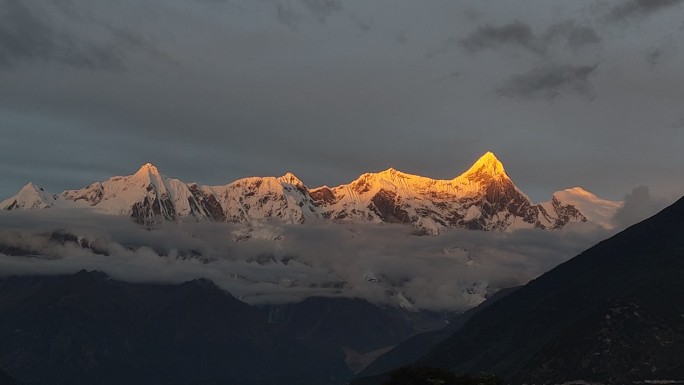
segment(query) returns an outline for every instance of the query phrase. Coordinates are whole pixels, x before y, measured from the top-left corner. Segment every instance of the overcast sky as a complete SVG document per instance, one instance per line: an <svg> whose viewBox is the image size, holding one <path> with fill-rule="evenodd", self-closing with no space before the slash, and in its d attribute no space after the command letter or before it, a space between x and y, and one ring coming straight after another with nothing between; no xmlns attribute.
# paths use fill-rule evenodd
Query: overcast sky
<svg viewBox="0 0 684 385"><path fill-rule="evenodd" d="M547 200L555 190L579 185L607 199L620 199L638 185L649 186L651 194L671 200L684 194L684 0L517 0L457 1L351 0L0 0L0 198L9 197L30 180L54 193L134 171L145 162L155 163L165 175L206 184L225 184L237 178L256 175L281 175L290 170L309 186L345 184L364 172L393 168L434 178L452 179L488 150L495 152L517 185L535 201Z"/></svg>

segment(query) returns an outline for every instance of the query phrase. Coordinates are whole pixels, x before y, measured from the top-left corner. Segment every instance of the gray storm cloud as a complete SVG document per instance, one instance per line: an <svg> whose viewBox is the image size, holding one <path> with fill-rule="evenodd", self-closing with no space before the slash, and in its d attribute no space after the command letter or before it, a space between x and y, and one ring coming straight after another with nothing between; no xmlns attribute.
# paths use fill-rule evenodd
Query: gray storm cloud
<svg viewBox="0 0 684 385"><path fill-rule="evenodd" d="M575 51L584 46L601 43L601 39L593 28L585 25L579 25L575 20L568 20L552 24L542 33L536 35L528 24L517 20L508 24L497 26L488 25L482 26L460 41L463 48L471 52L477 52L489 49L495 49L505 46L517 46L539 55L546 56L553 47L560 44Z"/></svg>
<svg viewBox="0 0 684 385"><path fill-rule="evenodd" d="M512 23L497 27L488 25L481 27L470 35L461 41L462 46L469 51L475 52L490 48L496 48L502 45L518 45L536 53L542 52L545 48L540 46L529 25L523 23L518 20Z"/></svg>
<svg viewBox="0 0 684 385"><path fill-rule="evenodd" d="M591 96L591 86L589 78L597 69L597 65L584 65L580 66L562 65L550 65L532 69L528 72L511 77L502 87L497 90L498 94L507 97L518 97L528 99L554 99L560 96L571 95L577 95L585 97Z"/></svg>
<svg viewBox="0 0 684 385"><path fill-rule="evenodd" d="M618 2L610 9L609 18L614 21L623 21L644 16L682 4L684 1L680 0L629 0Z"/></svg>
<svg viewBox="0 0 684 385"><path fill-rule="evenodd" d="M639 186L633 189L631 193L625 195L624 200L624 204L615 214L613 221L617 227L622 229L641 221L651 216L666 206L665 202L660 199L652 197L648 186Z"/></svg>
<svg viewBox="0 0 684 385"><path fill-rule="evenodd" d="M0 67L13 68L21 64L38 62L43 64L56 63L80 69L114 71L121 71L127 69L127 53L132 50L139 51L155 52L154 48L140 36L133 32L110 27L99 28L91 35L96 36L104 32L100 38L93 38L68 29L64 25L83 24L91 24L90 28L92 31L92 23L84 23L85 19L68 12L70 3L48 4L40 4L16 0L0 0L0 34Z"/></svg>
<svg viewBox="0 0 684 385"><path fill-rule="evenodd" d="M573 20L566 20L549 26L543 35L542 39L549 44L560 42L572 50L576 50L582 47L592 45L599 44L602 40L594 28L584 25L579 24Z"/></svg>

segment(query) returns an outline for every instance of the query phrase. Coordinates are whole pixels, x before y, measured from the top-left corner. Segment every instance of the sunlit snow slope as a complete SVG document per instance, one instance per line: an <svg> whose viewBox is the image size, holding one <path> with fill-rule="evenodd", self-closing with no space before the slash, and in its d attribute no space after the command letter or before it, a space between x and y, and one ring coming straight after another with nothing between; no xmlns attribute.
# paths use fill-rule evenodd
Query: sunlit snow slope
<svg viewBox="0 0 684 385"><path fill-rule="evenodd" d="M270 221L287 224L300 224L310 220L345 222L407 223L415 226L419 233L435 235L449 228L508 231L521 228L560 229L569 223L590 221L607 228L612 227L610 220L622 203L604 200L578 187L554 193L551 201L535 204L513 183L501 163L492 152L487 152L464 173L452 180L437 180L401 172L392 168L378 173L366 173L350 183L331 188L326 186L309 189L291 172L279 177L253 177L241 179L223 186L207 186L187 183L162 175L153 164L146 163L134 175L113 177L103 182L96 182L82 189L65 191L60 194L51 194L30 183L14 196L0 203L0 208L7 210L57 207L91 208L101 213L129 216L139 223L149 226L163 221L198 220L243 223Z"/></svg>

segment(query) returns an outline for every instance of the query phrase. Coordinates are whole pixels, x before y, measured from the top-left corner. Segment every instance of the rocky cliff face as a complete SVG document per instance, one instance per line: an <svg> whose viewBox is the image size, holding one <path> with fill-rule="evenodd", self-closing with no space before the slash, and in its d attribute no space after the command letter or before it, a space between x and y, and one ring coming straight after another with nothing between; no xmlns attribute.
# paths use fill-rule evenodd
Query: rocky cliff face
<svg viewBox="0 0 684 385"><path fill-rule="evenodd" d="M488 151L466 172L451 180L437 180L404 173L391 168L378 173L366 173L351 183L330 188L325 186L310 190L291 172L279 177L254 177L241 179L223 186L205 186L187 183L161 175L157 168L149 163L144 165L134 175L113 177L106 181L94 183L80 190L69 190L57 195L50 194L32 184L27 185L15 196L0 203L0 208L8 210L59 207L88 207L106 214L127 215L140 224L151 225L166 221L191 220L208 220L249 224L263 220L289 224L300 224L310 220L345 222L405 223L415 226L422 233L435 235L449 228L503 231L524 228L559 229L572 222L584 222L588 220L576 207L578 202L591 209L593 201L582 200L582 195L560 192L550 202L535 204L516 187L495 155ZM619 208L618 201L612 206L604 204L603 211ZM571 196L572 204L563 201L563 196Z"/></svg>

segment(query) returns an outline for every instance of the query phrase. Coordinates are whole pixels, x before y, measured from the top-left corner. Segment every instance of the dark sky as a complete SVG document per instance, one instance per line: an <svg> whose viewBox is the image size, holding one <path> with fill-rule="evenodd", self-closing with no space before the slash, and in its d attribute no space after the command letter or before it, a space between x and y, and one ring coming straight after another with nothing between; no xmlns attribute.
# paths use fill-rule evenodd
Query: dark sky
<svg viewBox="0 0 684 385"><path fill-rule="evenodd" d="M295 174L309 186L345 184L364 172L391 168L435 178L454 178L488 149L496 153L517 185L535 201L548 200L554 190L580 185L607 199L620 199L638 185L649 186L651 194L671 200L684 192L684 0L479 1L331 0L30 0L0 0L0 197L8 197L30 180L54 193L134 171L145 162L155 163L165 175L206 184L224 184L244 176Z"/></svg>

